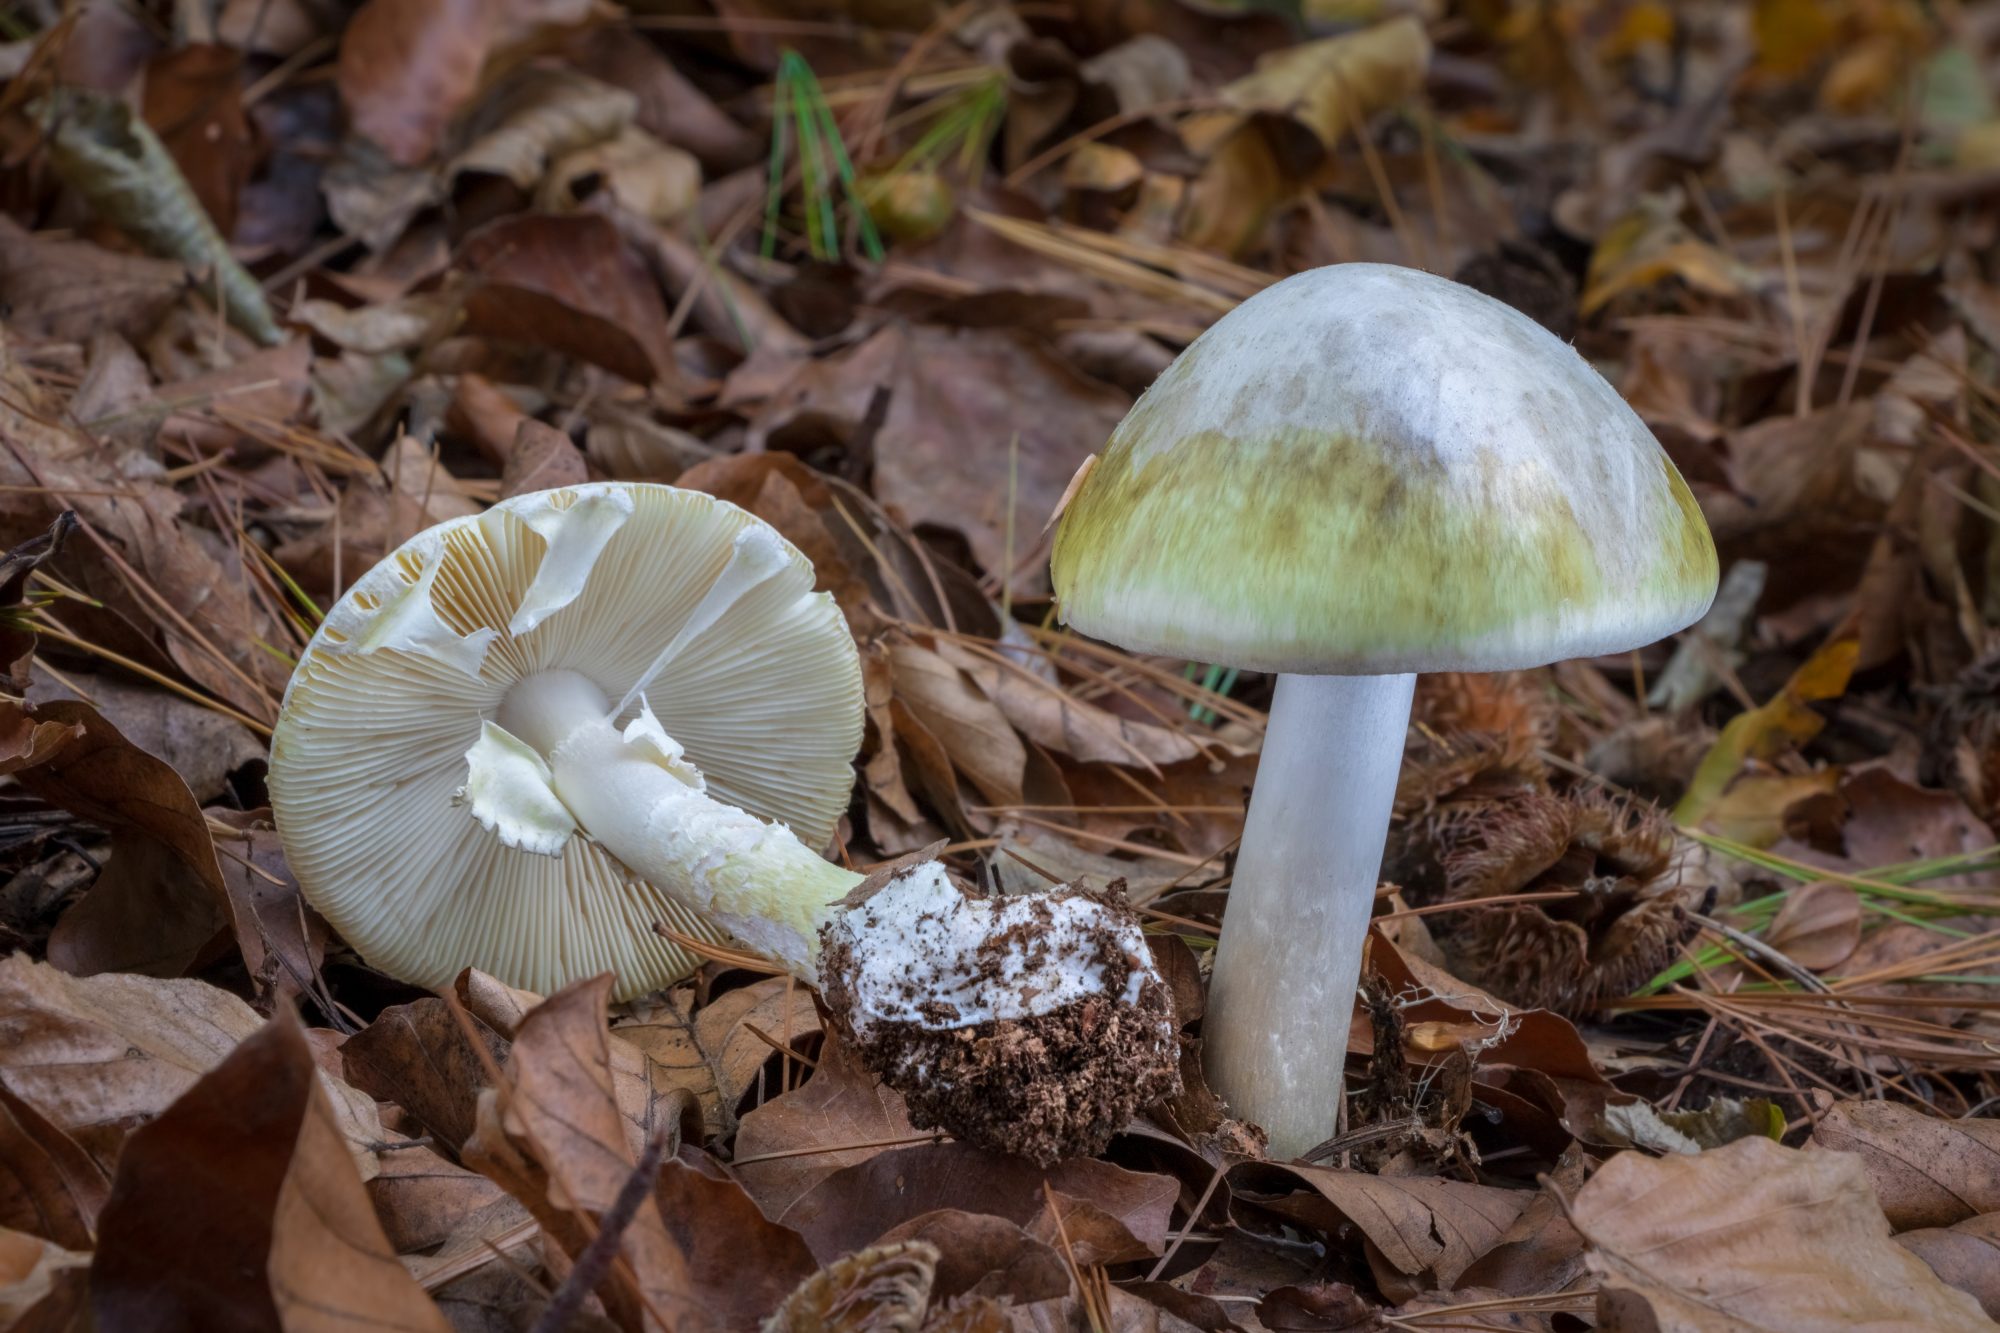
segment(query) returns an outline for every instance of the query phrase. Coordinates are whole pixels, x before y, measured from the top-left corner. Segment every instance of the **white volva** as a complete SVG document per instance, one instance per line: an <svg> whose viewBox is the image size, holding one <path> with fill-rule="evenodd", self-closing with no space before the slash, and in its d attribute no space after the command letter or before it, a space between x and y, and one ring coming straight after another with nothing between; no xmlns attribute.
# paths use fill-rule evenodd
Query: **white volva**
<svg viewBox="0 0 2000 1333"><path fill-rule="evenodd" d="M1105 920L1103 905L1084 898L1043 899L1022 895L990 899L968 899L950 882L941 865L931 861L895 878L859 906L841 912L839 926L855 949L858 963L847 983L854 1006L848 1021L864 1038L882 1023L923 1024L932 1021L924 1008L942 1004L957 1015L956 1027L1033 1017L1109 990L1104 965L1088 948ZM1118 1000L1135 1005L1151 972L1143 932L1134 921L1115 926L1115 937L1132 967Z"/></svg>

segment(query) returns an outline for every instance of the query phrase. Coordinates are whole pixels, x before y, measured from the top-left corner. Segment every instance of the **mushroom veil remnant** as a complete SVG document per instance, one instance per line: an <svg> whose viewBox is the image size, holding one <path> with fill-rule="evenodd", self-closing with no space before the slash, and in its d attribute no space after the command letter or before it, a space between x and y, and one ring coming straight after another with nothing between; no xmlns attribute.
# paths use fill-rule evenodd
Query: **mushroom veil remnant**
<svg viewBox="0 0 2000 1333"><path fill-rule="evenodd" d="M935 861L866 880L819 855L848 801L863 716L858 652L831 595L814 592L811 564L770 526L722 500L662 485L602 483L524 495L420 533L362 577L330 611L294 673L273 741L270 786L280 836L306 896L376 968L436 988L469 966L539 993L609 970L621 998L659 989L691 971L696 960L652 929L658 921L694 938L734 937L823 989L838 1022L872 1065L907 1095L917 1122L1042 1159L1097 1148L1140 1106L1176 1085L1177 1040L1166 990L1128 908L1071 890L990 901L961 891Z"/></svg>
<svg viewBox="0 0 2000 1333"><path fill-rule="evenodd" d="M1716 593L1717 553L1693 496L1644 423L1574 350L1508 305L1416 269L1349 263L1296 274L1244 302L1185 349L1129 412L1060 515L1051 567L1062 616L1070 626L1131 649L1279 674L1217 956L1203 1032L1209 1079L1238 1113L1266 1127L1275 1156L1302 1154L1334 1133L1352 1007L1417 671L1514 669L1641 647L1699 619Z"/></svg>

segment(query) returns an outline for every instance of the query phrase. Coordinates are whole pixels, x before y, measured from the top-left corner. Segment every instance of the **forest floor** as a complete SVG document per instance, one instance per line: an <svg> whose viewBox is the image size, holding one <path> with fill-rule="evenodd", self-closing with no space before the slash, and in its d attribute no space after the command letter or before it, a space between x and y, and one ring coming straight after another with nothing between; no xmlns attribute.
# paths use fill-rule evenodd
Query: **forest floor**
<svg viewBox="0 0 2000 1333"><path fill-rule="evenodd" d="M0 4L0 542L0 638L15 681L0 706L0 1322L20 1329L835 1330L1995 1329L2000 1308L2000 314L2000 5L1962 0L1198 0L632 0L19 0ZM591 980L539 997L473 969L432 993L375 970L305 902L270 817L265 755L294 664L341 591L416 532L514 495L594 478L674 483L740 504L805 551L854 632L867 721L833 855L860 870L936 844L970 883L1123 885L1175 990L1186 1084L1090 1157L1042 1168L928 1132L823 1029L811 991L724 947L676 988L617 1005ZM1202 1081L1201 1008L1273 684L1267 675L1129 654L1063 628L1050 598L1048 515L1141 392L1213 320L1288 273L1349 260L1417 266L1504 299L1574 346L1625 396L1692 487L1721 552L1721 595L1698 627L1626 656L1420 681L1350 1048L1340 1132L1307 1160L1275 1161Z"/></svg>

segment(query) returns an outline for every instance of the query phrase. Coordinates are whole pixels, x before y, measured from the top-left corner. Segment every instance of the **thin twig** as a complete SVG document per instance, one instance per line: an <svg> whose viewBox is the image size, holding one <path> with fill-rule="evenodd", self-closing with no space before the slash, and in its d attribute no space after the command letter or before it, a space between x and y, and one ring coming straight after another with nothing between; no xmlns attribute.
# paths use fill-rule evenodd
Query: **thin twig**
<svg viewBox="0 0 2000 1333"><path fill-rule="evenodd" d="M580 1310L586 1296L595 1291L608 1274L624 1234L644 1200L652 1194L670 1134L658 1128L651 1133L636 1165L623 1183L610 1208L601 1215L598 1233L588 1244L534 1326L531 1333L562 1333Z"/></svg>

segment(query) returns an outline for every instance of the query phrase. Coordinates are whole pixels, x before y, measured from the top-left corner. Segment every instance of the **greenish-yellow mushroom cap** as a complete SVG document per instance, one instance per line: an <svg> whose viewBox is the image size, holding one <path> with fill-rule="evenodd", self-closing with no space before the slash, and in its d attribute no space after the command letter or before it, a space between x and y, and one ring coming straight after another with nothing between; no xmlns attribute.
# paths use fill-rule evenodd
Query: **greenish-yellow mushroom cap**
<svg viewBox="0 0 2000 1333"><path fill-rule="evenodd" d="M1063 619L1084 632L1134 650L1279 672L1354 675L1514 668L1641 647L1699 619L1713 600L1719 567L1711 536L1690 490L1643 422L1574 349L1504 303L1416 269L1349 263L1298 273L1247 300L1193 342L1140 399L1078 483L1060 519L1051 567Z"/></svg>

